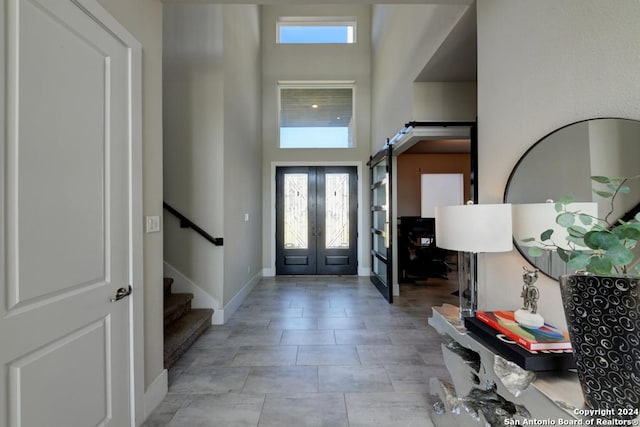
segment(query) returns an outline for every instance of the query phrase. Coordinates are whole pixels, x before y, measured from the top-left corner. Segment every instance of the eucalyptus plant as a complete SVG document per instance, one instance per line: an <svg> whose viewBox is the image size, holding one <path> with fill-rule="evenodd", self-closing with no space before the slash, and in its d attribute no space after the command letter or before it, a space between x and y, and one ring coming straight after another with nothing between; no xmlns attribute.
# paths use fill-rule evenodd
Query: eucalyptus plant
<svg viewBox="0 0 640 427"><path fill-rule="evenodd" d="M571 204L575 201L574 196L567 196L556 202L554 207L557 213L556 223L567 230L567 242L560 245L553 241L553 229L545 230L538 239L532 238L523 239L523 243L537 241L541 247L531 246L528 251L530 256L535 257L541 256L544 248L555 249L568 268L600 275L617 274L640 274L640 247L636 248L640 238L640 211L627 221L620 219L611 222L610 218L614 211L614 203L617 197L630 192L629 181L640 179L640 175L630 177L611 178L602 176L592 176L591 179L598 188L592 189L595 194L610 201L610 208L606 216L601 219L577 210L572 210Z"/></svg>

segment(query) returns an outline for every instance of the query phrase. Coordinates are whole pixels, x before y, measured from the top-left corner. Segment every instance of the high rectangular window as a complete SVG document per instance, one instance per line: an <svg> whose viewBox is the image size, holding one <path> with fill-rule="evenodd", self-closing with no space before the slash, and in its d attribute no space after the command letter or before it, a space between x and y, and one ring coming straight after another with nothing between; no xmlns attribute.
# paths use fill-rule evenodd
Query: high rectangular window
<svg viewBox="0 0 640 427"><path fill-rule="evenodd" d="M304 84L306 85L280 83L279 87L280 109L280 135L279 139L281 148L347 148L353 146L354 88L353 83L348 83Z"/></svg>
<svg viewBox="0 0 640 427"><path fill-rule="evenodd" d="M355 31L356 25L355 18L349 17L279 17L277 23L277 43L282 44L348 44L355 43Z"/></svg>

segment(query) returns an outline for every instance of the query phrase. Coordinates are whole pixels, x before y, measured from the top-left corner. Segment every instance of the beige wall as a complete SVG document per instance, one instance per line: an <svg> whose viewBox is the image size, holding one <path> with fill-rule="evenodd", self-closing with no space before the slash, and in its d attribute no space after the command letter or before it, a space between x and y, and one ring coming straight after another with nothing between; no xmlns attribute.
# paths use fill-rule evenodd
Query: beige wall
<svg viewBox="0 0 640 427"><path fill-rule="evenodd" d="M248 282L261 277L262 263L262 135L260 20L259 8L254 6L235 6L227 5L224 9L224 197L224 281L223 302L226 307Z"/></svg>
<svg viewBox="0 0 640 427"><path fill-rule="evenodd" d="M224 129L223 6L200 4L164 4L163 76L164 102L163 106L164 130L164 200L214 237L223 237L224 157ZM223 307L223 261L224 249L213 245L191 230L180 228L178 219L167 213L165 217L165 261L194 283L213 299L210 303L216 311Z"/></svg>
<svg viewBox="0 0 640 427"><path fill-rule="evenodd" d="M386 138L391 138L401 129L404 124L413 120L461 120L475 120L475 88L472 83L450 84L432 83L415 85L415 80L451 30L468 9L468 5L424 5L414 4L390 5L374 5L372 15L372 102L371 110L372 126L372 153L383 146ZM458 106L449 101L457 98Z"/></svg>
<svg viewBox="0 0 640 427"><path fill-rule="evenodd" d="M470 168L470 154L401 154L397 160L397 178L398 182L397 193L397 216L421 216L421 174L436 173L462 173L464 176L464 199L468 201L470 184L469 178Z"/></svg>
<svg viewBox="0 0 640 427"><path fill-rule="evenodd" d="M471 121L475 121L477 113L476 82L417 82L413 84L413 107L412 118L417 121L425 120Z"/></svg>
<svg viewBox="0 0 640 427"><path fill-rule="evenodd" d="M553 130L572 122L595 117L640 118L640 105L636 96L640 91L640 57L636 53L640 48L637 24L640 20L640 3L635 0L619 0L613 8L610 3L597 0L478 0L478 99L479 187L481 203L500 202L510 172L521 155L536 141ZM518 306L522 266L527 263L516 251L510 253L481 255L479 261L479 308L494 309ZM538 282L542 291L538 309L549 320L563 326L564 321L557 282L542 277ZM567 167L573 162L568 158Z"/></svg>
<svg viewBox="0 0 640 427"><path fill-rule="evenodd" d="M142 84L143 184L143 205L144 215L162 215L162 86L162 3L158 0L99 0L100 4L137 38L142 45ZM163 371L163 335L162 306L163 294L162 290L163 266L163 232L144 235L144 312L145 386L149 386Z"/></svg>
<svg viewBox="0 0 640 427"><path fill-rule="evenodd" d="M216 310L216 321L223 321L219 315L243 288L254 281L261 271L262 184L261 179L262 136L259 19L259 8L253 5L179 4L166 4L164 9L164 133L165 200L213 236L224 238L224 247L214 246L192 231L180 229L178 220L167 215L165 238L165 261L207 294L206 302Z"/></svg>
<svg viewBox="0 0 640 427"><path fill-rule="evenodd" d="M370 137L371 74L370 17L371 6L353 5L332 5L328 6L263 6L262 15L263 78L262 83L263 105L263 164L262 168L263 194L263 266L267 274L273 274L275 265L275 212L273 163L299 164L320 163L332 164L343 163L364 165L368 159L372 143ZM278 145L278 119L277 82L286 80L321 81L355 80L355 147L343 149L280 149ZM275 45L277 16L352 16L357 18L357 43L349 45ZM370 261L368 254L364 249L369 247L368 215L364 214L363 206L368 206L368 171L365 166L360 177L361 197L360 208L362 215L359 225L360 231L360 268L368 268Z"/></svg>

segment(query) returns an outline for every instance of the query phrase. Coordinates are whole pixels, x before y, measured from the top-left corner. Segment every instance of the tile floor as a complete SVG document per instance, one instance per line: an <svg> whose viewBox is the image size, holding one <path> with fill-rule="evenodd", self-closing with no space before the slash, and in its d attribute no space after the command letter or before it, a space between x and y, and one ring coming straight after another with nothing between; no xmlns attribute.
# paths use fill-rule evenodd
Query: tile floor
<svg viewBox="0 0 640 427"><path fill-rule="evenodd" d="M457 299L450 293L458 287L454 280L431 279L418 285L403 285L393 305L388 304L366 277L265 277L225 325L211 327L169 372L169 394L145 423L144 427L256 426L260 427L353 426L399 427L404 426L432 426L429 415L432 405L429 389L429 377L450 378L442 360L440 344L446 340L426 324L432 307L447 302L457 305Z"/></svg>

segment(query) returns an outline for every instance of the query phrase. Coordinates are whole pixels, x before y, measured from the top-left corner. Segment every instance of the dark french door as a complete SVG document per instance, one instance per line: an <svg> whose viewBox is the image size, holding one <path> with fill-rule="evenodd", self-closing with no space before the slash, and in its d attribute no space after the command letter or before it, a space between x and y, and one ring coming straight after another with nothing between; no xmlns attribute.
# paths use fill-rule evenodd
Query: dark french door
<svg viewBox="0 0 640 427"><path fill-rule="evenodd" d="M357 275L357 167L325 166L301 166L299 167L276 167L276 275Z"/></svg>

